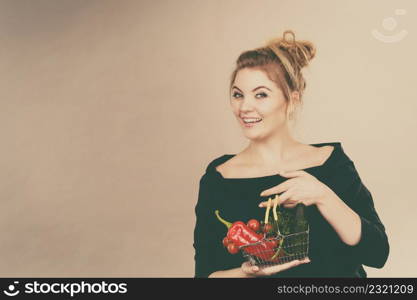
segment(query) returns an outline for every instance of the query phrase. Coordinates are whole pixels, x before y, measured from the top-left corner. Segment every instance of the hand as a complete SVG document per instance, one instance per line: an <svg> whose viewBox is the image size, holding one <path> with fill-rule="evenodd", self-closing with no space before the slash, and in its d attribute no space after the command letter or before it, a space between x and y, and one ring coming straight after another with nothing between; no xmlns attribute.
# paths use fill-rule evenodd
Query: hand
<svg viewBox="0 0 417 300"><path fill-rule="evenodd" d="M244 262L241 266L243 273L250 277L264 276L268 276L299 265L302 264L311 262L309 261L311 260L307 257L301 260L294 260L283 264L272 266L262 267L256 266L252 266L248 261Z"/></svg>
<svg viewBox="0 0 417 300"><path fill-rule="evenodd" d="M291 178L283 182L278 185L263 191L260 196L267 196L275 194L282 193L279 197L278 204L290 208L295 207L298 203L302 203L307 206L315 204L321 204L323 200L327 198L332 191L329 187L307 172L300 170L295 171L285 172L280 173L281 176ZM259 207L266 207L268 202L264 201L259 204Z"/></svg>

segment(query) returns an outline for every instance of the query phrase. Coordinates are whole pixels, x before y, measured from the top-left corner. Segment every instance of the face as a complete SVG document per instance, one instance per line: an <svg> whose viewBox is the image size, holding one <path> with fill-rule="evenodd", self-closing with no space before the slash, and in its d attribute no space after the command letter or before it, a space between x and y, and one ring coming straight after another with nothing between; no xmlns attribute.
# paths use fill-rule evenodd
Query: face
<svg viewBox="0 0 417 300"><path fill-rule="evenodd" d="M286 115L287 103L283 91L278 87L276 83L270 80L263 70L245 68L238 71L233 85L231 91L230 103L234 114L238 121L246 137L255 140L261 140L273 134L287 126L287 120Z"/></svg>

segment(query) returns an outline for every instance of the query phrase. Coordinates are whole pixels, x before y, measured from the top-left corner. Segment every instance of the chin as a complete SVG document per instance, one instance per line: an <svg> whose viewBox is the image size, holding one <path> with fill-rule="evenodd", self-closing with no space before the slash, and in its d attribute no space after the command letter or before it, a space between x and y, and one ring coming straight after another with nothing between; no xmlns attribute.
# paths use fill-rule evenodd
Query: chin
<svg viewBox="0 0 417 300"><path fill-rule="evenodd" d="M248 139L252 140L257 141L264 139L264 135L259 133L252 133L244 132L244 136Z"/></svg>

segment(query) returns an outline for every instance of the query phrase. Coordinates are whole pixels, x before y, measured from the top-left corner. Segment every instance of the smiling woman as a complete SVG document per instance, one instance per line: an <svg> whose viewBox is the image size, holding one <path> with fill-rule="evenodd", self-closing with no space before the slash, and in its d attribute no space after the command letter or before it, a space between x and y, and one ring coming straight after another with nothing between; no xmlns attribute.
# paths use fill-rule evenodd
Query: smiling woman
<svg viewBox="0 0 417 300"><path fill-rule="evenodd" d="M315 56L316 50L313 44L307 41L296 41L294 31L285 31L282 38L275 39L271 39L266 46L242 53L238 58L236 64L236 68L231 75L230 88L232 95L231 100L239 99L240 100L254 98L262 100L266 98L278 98L285 108L286 117L291 120L295 111L295 107L301 103L303 92L306 87L306 83L301 71ZM246 93L246 98L242 89L256 84L258 81L260 84ZM238 112L236 109L238 105L232 103L235 109L234 112ZM248 117L243 112L242 118ZM268 83L262 86L262 82ZM252 72L257 70L256 75ZM248 72L252 73L248 76Z"/></svg>
<svg viewBox="0 0 417 300"><path fill-rule="evenodd" d="M196 222L194 233L195 263L195 277L252 277L263 276L286 277L367 277L362 265L378 268L383 267L389 255L389 245L384 226L375 210L372 196L361 180L352 161L343 150L340 142L306 144L296 140L292 135L289 124L301 103L306 84L301 71L314 58L316 51L312 42L295 40L294 31L285 31L282 37L270 40L266 46L242 53L237 59L236 68L232 74L230 86L230 104L232 112L249 143L242 151L236 154L225 154L211 161L200 181L199 197L195 208ZM263 197L279 194L280 206L291 209L304 204L310 229L309 244L310 250L308 259L288 262L264 269L249 265L241 255L231 254L225 250L222 241L226 234L224 227L217 222L214 212L220 210L225 219L248 221L252 219L261 220L267 199L260 197L261 191Z"/></svg>

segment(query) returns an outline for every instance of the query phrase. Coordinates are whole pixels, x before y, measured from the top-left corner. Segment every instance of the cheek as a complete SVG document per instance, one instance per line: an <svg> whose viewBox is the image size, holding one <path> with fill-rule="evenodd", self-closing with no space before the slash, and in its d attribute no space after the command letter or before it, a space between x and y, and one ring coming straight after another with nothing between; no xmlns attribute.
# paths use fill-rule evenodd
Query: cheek
<svg viewBox="0 0 417 300"><path fill-rule="evenodd" d="M283 115L285 115L285 105L284 105L281 103L268 103L261 107L259 112L263 114L265 116L271 116L280 117Z"/></svg>
<svg viewBox="0 0 417 300"><path fill-rule="evenodd" d="M237 101L232 101L234 100L230 101L230 106L234 114L235 113L237 116L239 113L239 103L238 105Z"/></svg>

